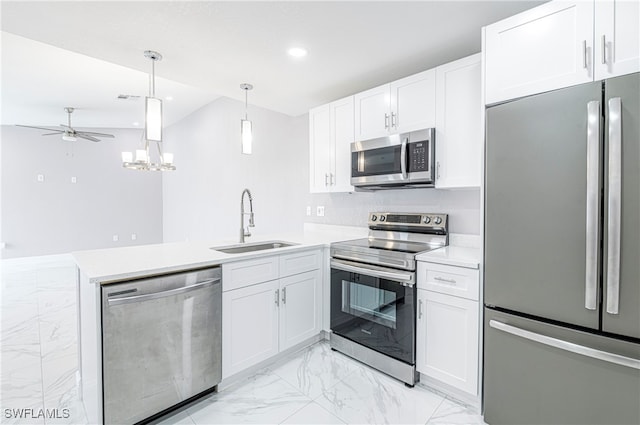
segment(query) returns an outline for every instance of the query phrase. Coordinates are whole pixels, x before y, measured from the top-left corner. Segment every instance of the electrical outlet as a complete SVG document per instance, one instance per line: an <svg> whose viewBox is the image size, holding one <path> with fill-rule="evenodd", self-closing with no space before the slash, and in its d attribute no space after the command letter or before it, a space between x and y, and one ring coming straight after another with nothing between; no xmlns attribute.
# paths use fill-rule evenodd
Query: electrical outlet
<svg viewBox="0 0 640 425"><path fill-rule="evenodd" d="M137 235L134 233L132 233L131 236L131 240L134 241L137 239Z"/></svg>
<svg viewBox="0 0 640 425"><path fill-rule="evenodd" d="M77 178L74 176L72 176L71 179L71 183L75 183L73 184L77 183Z"/></svg>
<svg viewBox="0 0 640 425"><path fill-rule="evenodd" d="M323 206L317 206L316 212L318 217L320 217L324 216L325 212L325 207Z"/></svg>
<svg viewBox="0 0 640 425"><path fill-rule="evenodd" d="M115 235L113 235L112 238L113 242L118 242L119 238L117 234Z"/></svg>
<svg viewBox="0 0 640 425"><path fill-rule="evenodd" d="M45 179L43 174L38 174L37 177L37 181L40 182L44 182Z"/></svg>
<svg viewBox="0 0 640 425"><path fill-rule="evenodd" d="M307 206L306 209L306 214L307 216L311 216L311 206Z"/></svg>

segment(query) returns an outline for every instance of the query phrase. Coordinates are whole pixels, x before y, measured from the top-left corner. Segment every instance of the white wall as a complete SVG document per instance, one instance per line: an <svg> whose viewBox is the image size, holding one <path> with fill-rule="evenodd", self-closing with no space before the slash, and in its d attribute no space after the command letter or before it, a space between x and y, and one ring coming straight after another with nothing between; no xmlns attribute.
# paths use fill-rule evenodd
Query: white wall
<svg viewBox="0 0 640 425"><path fill-rule="evenodd" d="M254 147L252 155L242 155L240 151L240 119L244 113L244 103L222 97L164 131L166 150L174 152L177 171L163 174L164 236L166 242L189 240L212 241L228 239L237 241L239 236L240 193L246 186L253 193L256 227L251 230L253 234L269 234L300 231L304 222L366 227L369 211L449 213L450 217L450 232L480 235L480 189L456 190L414 189L330 194L310 194L308 160L309 151L308 114L295 118L256 107L249 107L249 118L253 121ZM317 217L315 208L320 205L325 207L325 217ZM312 206L312 216L306 216L306 206Z"/></svg>
<svg viewBox="0 0 640 425"><path fill-rule="evenodd" d="M312 217L306 217L306 222L356 226L367 226L368 213L373 211L386 212L411 212L444 213L449 214L449 231L455 233L480 235L480 189L452 190L422 189L403 189L370 192L363 192L328 194L306 194L306 205L312 206ZM325 217L316 217L316 206L325 206Z"/></svg>
<svg viewBox="0 0 640 425"><path fill-rule="evenodd" d="M162 183L160 174L127 170L121 167L120 151L134 150L140 143L141 130L113 129L95 129L117 136L98 143L79 140L75 142L64 141L58 136L41 136L43 131L12 126L2 126L0 144L1 154L1 187L0 234L7 247L2 250L2 258L8 258L65 253L72 251L162 242ZM44 182L37 182L37 174L44 175ZM118 235L119 241L113 242L112 235ZM133 233L138 237L135 241L130 240ZM71 177L76 177L77 183L71 183Z"/></svg>
<svg viewBox="0 0 640 425"><path fill-rule="evenodd" d="M241 154L240 120L244 115L244 103L226 98L220 98L165 130L165 150L174 153L176 171L163 174L164 242L191 240L196 241L238 240L240 229L240 199L243 188L249 188L252 193L256 227L250 230L254 235L301 231L304 218L303 202L308 191L308 132L306 116L295 118L268 110L249 106L249 118L253 124L254 143L252 155Z"/></svg>

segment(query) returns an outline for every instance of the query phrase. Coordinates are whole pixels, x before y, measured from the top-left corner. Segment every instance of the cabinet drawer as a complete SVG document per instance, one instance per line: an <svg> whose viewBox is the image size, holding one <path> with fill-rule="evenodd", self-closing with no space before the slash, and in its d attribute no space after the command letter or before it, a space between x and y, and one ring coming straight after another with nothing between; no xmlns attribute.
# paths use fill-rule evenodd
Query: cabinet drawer
<svg viewBox="0 0 640 425"><path fill-rule="evenodd" d="M319 269L321 265L322 258L322 254L320 250L314 250L312 251L306 251L280 255L280 277L284 277L309 271Z"/></svg>
<svg viewBox="0 0 640 425"><path fill-rule="evenodd" d="M222 265L222 271L223 291L227 291L244 287L258 283L278 279L279 275L279 262L278 256L267 257L244 261L235 262Z"/></svg>
<svg viewBox="0 0 640 425"><path fill-rule="evenodd" d="M417 281L418 289L423 289L440 293L452 295L474 300L479 300L479 271L475 269L443 265L434 263L418 262L418 272Z"/></svg>

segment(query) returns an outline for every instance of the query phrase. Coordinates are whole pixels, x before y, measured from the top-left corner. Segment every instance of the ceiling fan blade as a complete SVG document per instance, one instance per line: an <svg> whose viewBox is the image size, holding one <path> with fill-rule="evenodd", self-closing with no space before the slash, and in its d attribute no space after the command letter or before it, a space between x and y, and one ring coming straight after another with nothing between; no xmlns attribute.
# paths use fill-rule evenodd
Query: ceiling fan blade
<svg viewBox="0 0 640 425"><path fill-rule="evenodd" d="M42 130L51 131L56 131L62 133L65 131L53 128L38 127L34 126L22 125L15 125L21 127L38 129Z"/></svg>
<svg viewBox="0 0 640 425"><path fill-rule="evenodd" d="M51 133L47 133L41 135L43 136L57 135L64 134L64 132L62 131L57 131L59 132Z"/></svg>
<svg viewBox="0 0 640 425"><path fill-rule="evenodd" d="M77 131L76 134L80 134L89 135L100 137L114 138L114 135L110 134L94 132L81 131Z"/></svg>
<svg viewBox="0 0 640 425"><path fill-rule="evenodd" d="M60 126L68 129L72 131L76 131L73 128L68 125L62 124L60 124Z"/></svg>
<svg viewBox="0 0 640 425"><path fill-rule="evenodd" d="M100 140L94 137L80 133L76 133L75 136L76 137L92 141L93 142L100 142Z"/></svg>

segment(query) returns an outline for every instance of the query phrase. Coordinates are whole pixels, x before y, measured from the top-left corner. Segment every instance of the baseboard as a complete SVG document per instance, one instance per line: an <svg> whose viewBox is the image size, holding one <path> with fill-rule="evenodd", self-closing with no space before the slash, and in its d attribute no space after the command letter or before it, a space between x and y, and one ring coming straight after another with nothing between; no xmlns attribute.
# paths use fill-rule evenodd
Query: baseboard
<svg viewBox="0 0 640 425"><path fill-rule="evenodd" d="M435 392L447 397L470 408L479 414L481 411L481 399L480 395L474 396L450 385L439 381L423 374L420 374L420 381L417 385L424 386Z"/></svg>

